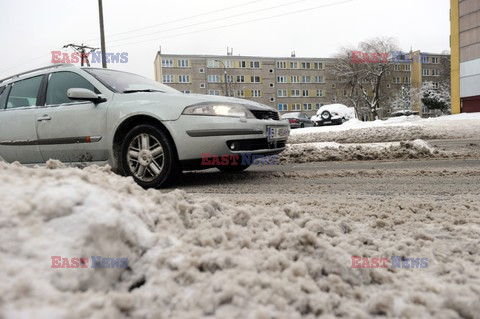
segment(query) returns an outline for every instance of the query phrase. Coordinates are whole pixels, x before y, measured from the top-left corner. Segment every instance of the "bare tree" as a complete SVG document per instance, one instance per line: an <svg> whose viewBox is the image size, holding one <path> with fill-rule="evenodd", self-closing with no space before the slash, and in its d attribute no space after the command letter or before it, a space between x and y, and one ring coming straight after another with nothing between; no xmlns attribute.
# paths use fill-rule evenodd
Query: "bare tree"
<svg viewBox="0 0 480 319"><path fill-rule="evenodd" d="M367 105L373 119L377 119L381 101L387 96L384 90L387 72L393 69L394 62L391 58L392 52L399 52L398 46L395 40L391 38L374 38L360 43L356 48L352 48L344 47L336 57L337 61L334 67L335 74L340 83L344 83L344 89L348 91L347 98L352 106L359 112L360 105L365 104Z"/></svg>

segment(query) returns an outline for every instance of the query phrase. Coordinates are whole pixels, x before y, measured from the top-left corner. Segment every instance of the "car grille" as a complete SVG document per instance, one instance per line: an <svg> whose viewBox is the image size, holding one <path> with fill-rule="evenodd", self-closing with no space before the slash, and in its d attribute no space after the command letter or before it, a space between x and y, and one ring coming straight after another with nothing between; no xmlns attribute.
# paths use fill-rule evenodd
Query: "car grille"
<svg viewBox="0 0 480 319"><path fill-rule="evenodd" d="M269 119L275 120L279 120L279 116L278 112L274 111L253 110L252 111L251 109L252 114L258 119L265 120L271 120Z"/></svg>
<svg viewBox="0 0 480 319"><path fill-rule="evenodd" d="M236 145L235 151L250 151L274 149L280 148L284 148L286 144L286 141L269 142L265 137L260 139L253 139L237 140L227 141L227 146L230 150L233 143L237 144Z"/></svg>

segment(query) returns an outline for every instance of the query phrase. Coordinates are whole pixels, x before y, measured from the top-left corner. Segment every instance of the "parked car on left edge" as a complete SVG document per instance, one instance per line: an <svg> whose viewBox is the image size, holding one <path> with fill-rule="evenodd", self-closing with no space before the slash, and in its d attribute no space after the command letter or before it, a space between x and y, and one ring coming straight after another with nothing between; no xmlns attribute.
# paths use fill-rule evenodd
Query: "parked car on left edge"
<svg viewBox="0 0 480 319"><path fill-rule="evenodd" d="M175 181L182 170L209 168L201 165L203 154L236 156L245 153L260 155L275 155L283 152L290 130L288 123L280 119L277 111L265 105L246 100L206 95L183 94L165 85L135 74L106 69L82 68L71 65L57 64L23 73L0 80L0 161L12 162L16 161L28 165L42 164L51 159L57 159L69 165L88 164L109 164L116 172L133 177L138 184L145 188L165 186ZM221 171L242 171L250 165L218 165Z"/></svg>

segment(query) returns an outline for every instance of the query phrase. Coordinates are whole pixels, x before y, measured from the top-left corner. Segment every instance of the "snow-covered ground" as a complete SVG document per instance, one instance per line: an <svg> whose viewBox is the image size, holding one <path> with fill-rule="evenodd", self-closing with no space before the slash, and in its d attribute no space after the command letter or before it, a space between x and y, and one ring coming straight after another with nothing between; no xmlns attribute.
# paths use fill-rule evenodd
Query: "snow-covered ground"
<svg viewBox="0 0 480 319"><path fill-rule="evenodd" d="M47 168L34 169L0 163L2 204L0 208L0 318L315 318L322 315L327 318L338 316L349 318L393 317L412 318L477 318L480 311L480 237L478 197L466 194L453 201L395 197L345 202L342 195L322 199L316 210L293 203L276 206L235 206L209 198L194 198L182 191L164 193L154 190L143 191L132 180L112 174L107 168L90 167L83 170L67 168L56 162L50 162ZM401 269L392 267L391 259L387 264L390 268L352 269L352 256L388 258L395 256L410 258L428 258L428 268ZM91 256L128 258L128 268L91 269ZM87 268L67 269L51 268L52 256L88 258Z"/></svg>
<svg viewBox="0 0 480 319"><path fill-rule="evenodd" d="M458 155L464 157L470 155L470 150L454 154L442 151L424 141L439 139L449 139L480 138L480 113L470 113L425 119L415 116L404 116L370 122L364 122L354 119L347 122L342 125L325 126L292 130L287 151L281 155L282 162L303 162L335 160L398 159L444 157ZM335 147L327 144L330 142L337 143ZM473 148L473 155L477 156L478 152ZM318 143L327 143L320 148ZM427 147L430 151L426 152Z"/></svg>

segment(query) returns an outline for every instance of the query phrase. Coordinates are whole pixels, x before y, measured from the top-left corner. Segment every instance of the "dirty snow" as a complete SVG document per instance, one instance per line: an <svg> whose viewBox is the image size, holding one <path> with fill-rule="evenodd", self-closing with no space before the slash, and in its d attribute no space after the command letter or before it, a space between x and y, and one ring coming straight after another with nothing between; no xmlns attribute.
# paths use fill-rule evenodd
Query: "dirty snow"
<svg viewBox="0 0 480 319"><path fill-rule="evenodd" d="M195 198L179 190L167 193L139 188L131 179L115 175L107 168L90 167L83 170L64 167L52 160L47 167L34 169L0 163L2 204L0 208L0 258L2 265L0 276L0 318L277 318L356 317L477 318L480 311L480 228L478 196L466 195L458 196L456 201L429 201L392 197L388 200L360 201L339 204L338 198L332 197L330 209L311 209L292 203L275 206L237 206L209 198ZM429 269L351 269L351 256L383 257L400 256L429 259ZM51 269L51 256L74 257L128 257L128 269Z"/></svg>
<svg viewBox="0 0 480 319"><path fill-rule="evenodd" d="M452 153L444 152L428 142L428 140L449 139L480 138L480 113L470 113L426 119L422 119L418 116L404 116L370 122L363 122L353 118L342 125L327 126L292 130L287 151L283 155L283 162L305 162L335 160L383 160L414 158L442 158L450 156L466 157L471 156L478 156L478 152L474 149L467 149L461 152ZM341 144L343 146L328 147L318 150L316 144L330 142ZM422 140L423 146L417 143ZM426 148L431 150L425 153Z"/></svg>

